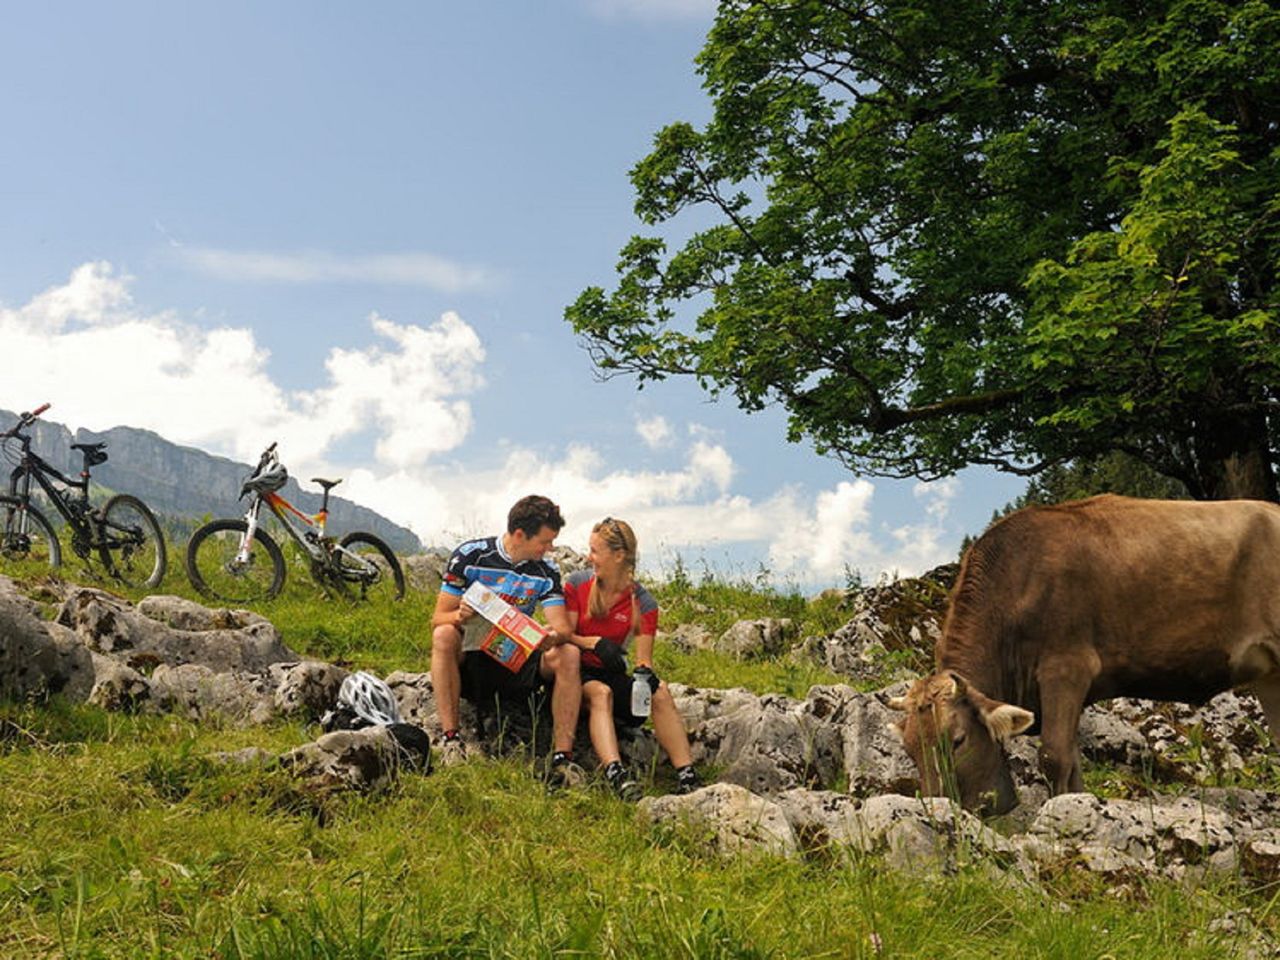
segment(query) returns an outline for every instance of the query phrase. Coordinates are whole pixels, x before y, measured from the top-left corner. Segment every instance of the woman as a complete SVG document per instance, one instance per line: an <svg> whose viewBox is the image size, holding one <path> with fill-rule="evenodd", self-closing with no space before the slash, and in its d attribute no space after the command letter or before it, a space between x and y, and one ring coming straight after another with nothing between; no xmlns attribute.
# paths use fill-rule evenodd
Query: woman
<svg viewBox="0 0 1280 960"><path fill-rule="evenodd" d="M633 650L635 667L652 669L653 646L658 622L658 605L649 592L634 579L637 557L636 536L628 523L607 517L591 529L588 558L593 570L573 572L564 583L566 607L574 631L573 642L582 648L581 664L583 701L587 710L591 742L611 787L626 800L639 799L640 787L628 777L620 759L615 720L630 726L641 726L645 719L631 714L632 678L627 675L626 651ZM653 690L651 709L656 737L677 771L677 793L688 793L702 785L692 763L690 747L681 716L666 684L650 673Z"/></svg>

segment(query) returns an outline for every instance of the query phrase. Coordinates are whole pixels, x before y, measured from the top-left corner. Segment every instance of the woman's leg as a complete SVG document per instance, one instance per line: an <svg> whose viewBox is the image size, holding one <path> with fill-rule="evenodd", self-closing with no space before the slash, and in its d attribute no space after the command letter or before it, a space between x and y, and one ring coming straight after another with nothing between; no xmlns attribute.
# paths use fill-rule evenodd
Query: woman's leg
<svg viewBox="0 0 1280 960"><path fill-rule="evenodd" d="M597 680L589 680L582 685L583 698L589 711L588 723L590 736L593 748L602 766L620 760L620 754L613 716L613 692L607 684Z"/></svg>
<svg viewBox="0 0 1280 960"><path fill-rule="evenodd" d="M667 753L674 768L680 769L691 764L691 751L684 723L666 683L662 681L652 698L651 712L655 735L660 745Z"/></svg>

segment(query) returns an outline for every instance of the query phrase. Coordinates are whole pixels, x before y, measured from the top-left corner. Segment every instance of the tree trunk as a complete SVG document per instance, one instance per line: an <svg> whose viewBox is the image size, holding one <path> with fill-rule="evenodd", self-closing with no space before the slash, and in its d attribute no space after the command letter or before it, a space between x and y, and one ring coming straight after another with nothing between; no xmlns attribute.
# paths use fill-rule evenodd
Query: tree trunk
<svg viewBox="0 0 1280 960"><path fill-rule="evenodd" d="M1256 499L1277 501L1277 484L1272 465L1266 417L1260 413L1208 416L1197 425L1194 439L1197 478L1200 486L1199 495L1205 499Z"/></svg>

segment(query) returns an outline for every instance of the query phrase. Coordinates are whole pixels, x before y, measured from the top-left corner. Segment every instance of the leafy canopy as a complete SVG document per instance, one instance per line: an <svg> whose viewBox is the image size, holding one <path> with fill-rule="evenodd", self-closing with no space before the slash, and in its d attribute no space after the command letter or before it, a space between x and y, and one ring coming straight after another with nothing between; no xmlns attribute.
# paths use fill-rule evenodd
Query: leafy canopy
<svg viewBox="0 0 1280 960"><path fill-rule="evenodd" d="M1280 11L1267 2L1082 2L725 0L697 62L715 111L704 130L676 122L657 133L653 151L632 170L638 216L655 227L685 214L700 227L674 252L662 236L634 237L621 252L616 289L588 288L566 312L603 376L630 374L643 384L681 373L752 411L779 402L789 413L789 435L868 473L933 478L976 463L1029 474L1068 459L1123 449L1207 497L1241 490L1272 496L1273 414L1280 371L1275 287L1280 235Z"/></svg>

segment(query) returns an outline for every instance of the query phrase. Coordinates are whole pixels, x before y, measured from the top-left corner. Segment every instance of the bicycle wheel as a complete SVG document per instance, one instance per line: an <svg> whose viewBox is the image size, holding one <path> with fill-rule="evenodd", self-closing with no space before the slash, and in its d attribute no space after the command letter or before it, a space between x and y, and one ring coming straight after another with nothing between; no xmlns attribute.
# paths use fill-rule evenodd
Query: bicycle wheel
<svg viewBox="0 0 1280 960"><path fill-rule="evenodd" d="M0 495L0 556L10 560L28 560L47 564L51 569L61 566L61 547L56 533L50 523L38 509L14 497Z"/></svg>
<svg viewBox="0 0 1280 960"><path fill-rule="evenodd" d="M332 556L334 563L338 565L340 578L362 599L379 598L398 600L403 598L405 590L404 574L394 553L384 541L372 534L363 532L352 532L342 538Z"/></svg>
<svg viewBox="0 0 1280 960"><path fill-rule="evenodd" d="M255 531L256 547L251 547L247 560L240 562L238 556L247 525L244 520L222 519L204 525L193 534L187 548L186 565L188 576L194 588L205 597L231 603L243 603L271 599L278 595L284 583L285 565L280 549L272 538L260 527Z"/></svg>
<svg viewBox="0 0 1280 960"><path fill-rule="evenodd" d="M167 551L162 531L150 509L137 497L119 493L108 500L102 509L97 548L106 570L119 581L130 587L157 587L164 576L167 563Z"/></svg>

